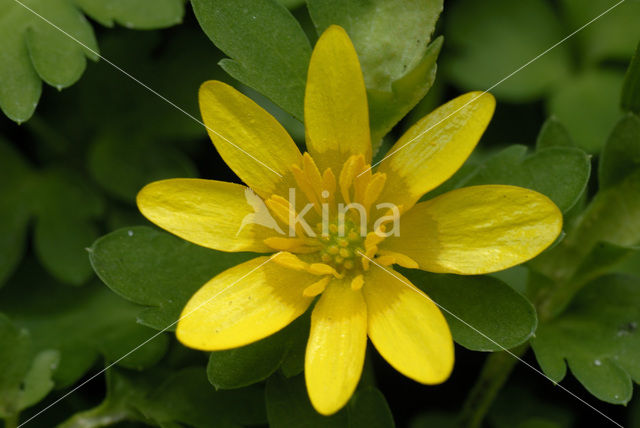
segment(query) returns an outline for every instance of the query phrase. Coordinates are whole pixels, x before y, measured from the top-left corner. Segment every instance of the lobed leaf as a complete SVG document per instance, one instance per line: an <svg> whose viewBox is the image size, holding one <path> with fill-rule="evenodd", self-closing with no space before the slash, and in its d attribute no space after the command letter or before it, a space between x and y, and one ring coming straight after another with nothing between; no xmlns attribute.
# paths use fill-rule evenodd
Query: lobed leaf
<svg viewBox="0 0 640 428"><path fill-rule="evenodd" d="M0 109L13 121L22 123L31 117L38 103L42 90L42 81L59 89L65 88L75 83L86 69L86 58L96 61L99 56L97 43L92 27L79 8L105 25L112 25L114 20L139 28L155 28L171 25L181 20L184 6L181 0L38 0L0 0L0 50L3 54L3 60L0 64Z"/></svg>
<svg viewBox="0 0 640 428"><path fill-rule="evenodd" d="M299 23L283 5L275 0L222 0L214 2L206 0L192 0L193 9L200 25L212 42L231 58L221 61L220 66L234 78L246 85L256 89L299 120L303 120L303 102L307 71L311 50L309 42Z"/></svg>
<svg viewBox="0 0 640 428"><path fill-rule="evenodd" d="M630 400L633 388L632 381L640 382L640 361L636 358L640 350L640 337L637 330L640 319L640 279L636 277L617 275L608 275L596 279L588 284L578 293L565 312L559 317L547 323L540 325L535 337L531 341L538 362L545 373L557 383L565 377L567 364L575 376L585 387L588 391L601 400L616 404L625 404Z"/></svg>

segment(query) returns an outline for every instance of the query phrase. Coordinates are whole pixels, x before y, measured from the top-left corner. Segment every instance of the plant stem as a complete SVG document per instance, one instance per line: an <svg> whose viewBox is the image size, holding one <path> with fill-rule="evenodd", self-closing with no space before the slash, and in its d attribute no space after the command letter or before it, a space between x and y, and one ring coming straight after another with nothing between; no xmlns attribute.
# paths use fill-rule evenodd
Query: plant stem
<svg viewBox="0 0 640 428"><path fill-rule="evenodd" d="M528 343L520 346L508 352L498 352L490 354L487 358L485 362L479 377L466 400L460 416L460 426L467 428L476 428L480 427L481 423L498 393L509 377L520 357L526 352L529 347Z"/></svg>

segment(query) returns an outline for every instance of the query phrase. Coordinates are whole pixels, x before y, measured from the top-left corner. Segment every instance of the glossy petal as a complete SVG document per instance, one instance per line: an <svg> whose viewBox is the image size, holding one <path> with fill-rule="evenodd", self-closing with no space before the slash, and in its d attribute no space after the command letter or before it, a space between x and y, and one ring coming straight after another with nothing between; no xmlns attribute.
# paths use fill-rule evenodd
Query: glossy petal
<svg viewBox="0 0 640 428"><path fill-rule="evenodd" d="M273 227L276 223L269 222L267 209L258 196L250 192L249 188L238 184L202 179L169 179L151 183L143 188L137 196L137 204L142 214L158 226L186 240L205 247L225 251L241 251L274 252L262 242L265 238L281 235Z"/></svg>
<svg viewBox="0 0 640 428"><path fill-rule="evenodd" d="M285 195L293 183L290 167L301 162L301 154L292 139L276 119L250 99L229 85L218 81L207 81L200 87L199 98L201 114L211 139L223 159L240 178L258 194L266 198L275 193Z"/></svg>
<svg viewBox="0 0 640 428"><path fill-rule="evenodd" d="M418 263L421 269L434 272L465 274L483 274L502 270L524 262L536 256L555 241L562 228L562 214L555 204L544 195L521 187L500 185L486 185L457 189L415 206L400 218L400 236L388 238L380 244L380 248L400 252L410 257Z"/></svg>
<svg viewBox="0 0 640 428"><path fill-rule="evenodd" d="M364 361L367 337L367 310L361 290L353 291L348 280L334 280L327 287L313 311L310 335L306 350L305 375L309 397L314 407L319 413L327 415L335 413L345 405L353 393L359 381Z"/></svg>
<svg viewBox="0 0 640 428"><path fill-rule="evenodd" d="M310 62L306 87L304 111L307 136L307 148L322 171L328 167L332 168L335 175L339 174L343 164L351 155L364 154L367 162L371 160L371 145L369 129L368 109L365 86L357 54L346 32L339 26L330 26L322 35L314 48Z"/></svg>
<svg viewBox="0 0 640 428"><path fill-rule="evenodd" d="M378 351L397 371L414 380L426 384L436 384L445 381L452 371L454 360L454 351L453 340L447 322L439 309L432 300L410 283L410 281L391 269L372 266L367 274L363 290L368 312L368 335Z"/></svg>
<svg viewBox="0 0 640 428"><path fill-rule="evenodd" d="M228 349L249 344L275 333L289 324L307 309L313 298L303 296L304 288L316 281L317 277L306 273L288 269L274 263L267 257L259 257L229 269L215 277L207 283L189 300L182 313L176 332L178 339L186 346L197 349L210 351Z"/></svg>
<svg viewBox="0 0 640 428"><path fill-rule="evenodd" d="M411 127L390 150L379 166L378 171L388 174L384 191L378 201L394 203L407 209L417 202L422 195L435 188L454 174L463 164L471 153L483 134L494 112L495 100L490 93L471 92L461 96L441 106Z"/></svg>

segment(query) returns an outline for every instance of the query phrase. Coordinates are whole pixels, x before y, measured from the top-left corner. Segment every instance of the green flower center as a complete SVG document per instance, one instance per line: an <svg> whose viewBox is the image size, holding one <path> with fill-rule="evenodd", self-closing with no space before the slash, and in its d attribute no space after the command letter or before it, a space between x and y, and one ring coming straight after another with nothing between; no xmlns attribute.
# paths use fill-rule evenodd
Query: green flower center
<svg viewBox="0 0 640 428"><path fill-rule="evenodd" d="M346 220L341 228L337 222L331 222L323 228L321 224L317 226L317 233L322 244L320 255L322 262L334 267L338 272L349 271L359 268L360 253L364 253L364 239L361 235L360 226L355 224L351 220Z"/></svg>

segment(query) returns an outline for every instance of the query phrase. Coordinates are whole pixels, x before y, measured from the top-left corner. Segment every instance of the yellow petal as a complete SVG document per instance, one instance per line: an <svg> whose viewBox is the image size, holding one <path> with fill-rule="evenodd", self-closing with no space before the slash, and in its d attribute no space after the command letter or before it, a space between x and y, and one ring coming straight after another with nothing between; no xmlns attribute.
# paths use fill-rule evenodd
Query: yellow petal
<svg viewBox="0 0 640 428"><path fill-rule="evenodd" d="M365 86L356 51L347 34L342 28L334 25L329 27L318 40L311 57L308 73L304 105L305 123L307 138L307 148L322 171L329 167L336 173L341 171L343 163L352 155L363 154L368 164L371 159L371 145L369 127L368 109Z"/></svg>
<svg viewBox="0 0 640 428"><path fill-rule="evenodd" d="M491 94L485 93L473 92L458 97L442 106L423 118L408 130L391 149L379 166L378 171L387 173L387 179L383 193L379 199L380 202L387 202L403 205L406 210L417 202L420 197L445 181L459 169L471 153L485 130L494 112L495 100Z"/></svg>
<svg viewBox="0 0 640 428"><path fill-rule="evenodd" d="M328 415L335 413L345 405L353 393L359 380L363 366L366 346L367 316L366 306L361 291L352 291L349 280L333 280L327 287L313 311L310 335L306 350L305 367L306 384L311 402L316 410L321 414Z"/></svg>
<svg viewBox="0 0 640 428"><path fill-rule="evenodd" d="M261 199L244 186L232 183L199 179L169 179L151 183L143 188L137 196L137 204L142 214L158 226L186 240L205 247L225 251L274 252L262 240L271 236L280 236L279 232L280 228L269 214Z"/></svg>
<svg viewBox="0 0 640 428"><path fill-rule="evenodd" d="M389 268L384 269L378 266L372 266L366 277L363 290L368 312L368 335L378 351L396 370L415 381L427 384L436 384L445 381L452 371L454 360L454 349L452 337L447 323L441 312L431 299L415 287L404 277Z"/></svg>
<svg viewBox="0 0 640 428"><path fill-rule="evenodd" d="M458 189L444 194L429 201L418 204L400 218L400 232L398 237L391 236L380 244L380 248L405 254L417 262L421 269L434 272L465 274L483 274L502 270L524 262L536 256L555 241L562 228L562 214L555 204L545 196L537 192L516 186L494 185L485 185Z"/></svg>
<svg viewBox="0 0 640 428"><path fill-rule="evenodd" d="M290 166L301 163L301 155L296 145L283 127L267 112L250 99L229 85L218 81L207 81L200 87L199 98L201 114L211 139L223 159L242 180L264 198L276 193L286 195L287 189L293 187L293 181L290 171Z"/></svg>
<svg viewBox="0 0 640 428"><path fill-rule="evenodd" d="M229 349L249 344L275 333L293 321L307 309L313 298L303 296L303 290L317 280L315 276L285 268L272 262L269 257L259 257L229 269L216 276L195 293L184 308L176 330L177 337L185 346L206 351Z"/></svg>

